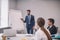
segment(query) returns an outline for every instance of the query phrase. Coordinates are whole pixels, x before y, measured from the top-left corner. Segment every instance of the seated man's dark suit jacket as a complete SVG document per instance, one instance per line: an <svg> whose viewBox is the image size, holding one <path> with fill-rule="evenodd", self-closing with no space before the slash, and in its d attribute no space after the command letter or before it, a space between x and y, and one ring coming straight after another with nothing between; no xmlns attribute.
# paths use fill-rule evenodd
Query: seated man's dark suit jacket
<svg viewBox="0 0 60 40"><path fill-rule="evenodd" d="M47 28L50 32L52 34L56 34L57 32L57 27L53 25L50 29L49 25Z"/></svg>

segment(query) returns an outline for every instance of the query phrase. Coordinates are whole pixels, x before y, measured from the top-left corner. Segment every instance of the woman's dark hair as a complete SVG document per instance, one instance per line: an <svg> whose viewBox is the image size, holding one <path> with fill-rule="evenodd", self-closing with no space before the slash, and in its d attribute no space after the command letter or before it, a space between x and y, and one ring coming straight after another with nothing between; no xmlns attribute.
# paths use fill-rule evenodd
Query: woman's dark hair
<svg viewBox="0 0 60 40"><path fill-rule="evenodd" d="M53 25L55 23L55 20L52 18L47 19L51 22L52 22Z"/></svg>
<svg viewBox="0 0 60 40"><path fill-rule="evenodd" d="M45 21L41 16L39 19L38 17L37 23L39 26L40 28L41 26L41 29L46 35L48 39L48 40L52 40L52 39L50 35L46 29L44 28L45 22Z"/></svg>
<svg viewBox="0 0 60 40"><path fill-rule="evenodd" d="M40 26L38 27L43 27L45 25L45 21L41 16L39 19L38 17L37 24Z"/></svg>

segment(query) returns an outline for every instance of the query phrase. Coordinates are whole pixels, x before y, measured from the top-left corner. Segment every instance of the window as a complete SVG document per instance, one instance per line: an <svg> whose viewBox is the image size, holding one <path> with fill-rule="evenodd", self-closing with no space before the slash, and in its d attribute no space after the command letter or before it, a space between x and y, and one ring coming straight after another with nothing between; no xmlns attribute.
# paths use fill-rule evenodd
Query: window
<svg viewBox="0 0 60 40"><path fill-rule="evenodd" d="M0 6L1 10L1 11L0 15L1 13L0 17L1 15L0 19L1 18L0 22L1 20L0 24L1 22L0 28L3 28L8 27L8 0L1 0L0 4L1 2L1 8Z"/></svg>

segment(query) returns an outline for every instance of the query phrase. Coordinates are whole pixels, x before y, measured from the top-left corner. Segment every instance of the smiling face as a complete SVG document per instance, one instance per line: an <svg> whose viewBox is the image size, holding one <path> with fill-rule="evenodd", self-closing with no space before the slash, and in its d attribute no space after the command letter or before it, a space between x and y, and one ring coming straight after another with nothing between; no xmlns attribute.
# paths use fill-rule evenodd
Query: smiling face
<svg viewBox="0 0 60 40"><path fill-rule="evenodd" d="M50 18L49 20L48 18L48 26L50 26L54 25L54 21L55 23L54 19Z"/></svg>
<svg viewBox="0 0 60 40"><path fill-rule="evenodd" d="M48 26L51 26L52 25L52 21L51 23L49 19L48 22Z"/></svg>

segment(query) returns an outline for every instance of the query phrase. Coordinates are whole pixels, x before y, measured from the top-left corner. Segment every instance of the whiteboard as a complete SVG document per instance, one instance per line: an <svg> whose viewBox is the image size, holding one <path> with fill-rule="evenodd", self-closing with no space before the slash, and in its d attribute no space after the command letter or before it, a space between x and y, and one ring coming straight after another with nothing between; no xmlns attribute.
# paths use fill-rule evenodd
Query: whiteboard
<svg viewBox="0 0 60 40"><path fill-rule="evenodd" d="M23 19L22 14L20 10L16 10L10 9L9 14L9 26L13 28L13 29L20 30L24 30L24 25L22 21L21 20L22 17Z"/></svg>

